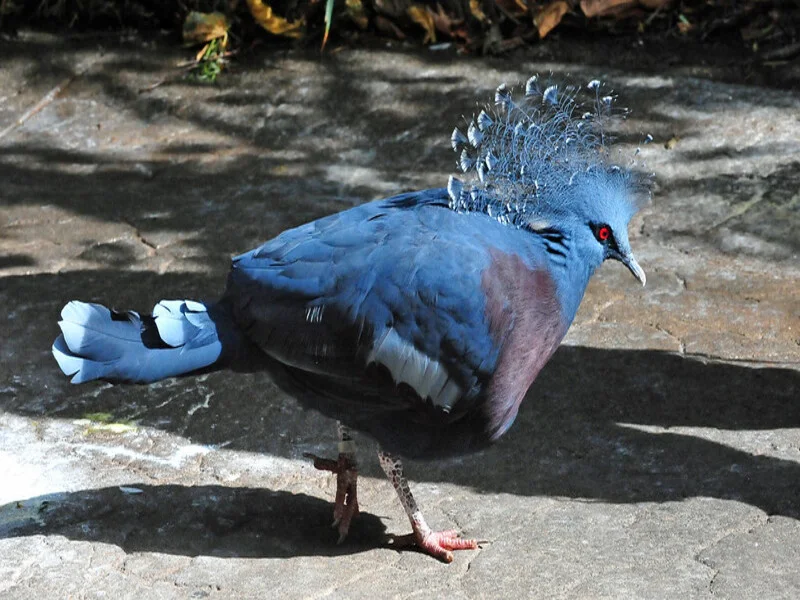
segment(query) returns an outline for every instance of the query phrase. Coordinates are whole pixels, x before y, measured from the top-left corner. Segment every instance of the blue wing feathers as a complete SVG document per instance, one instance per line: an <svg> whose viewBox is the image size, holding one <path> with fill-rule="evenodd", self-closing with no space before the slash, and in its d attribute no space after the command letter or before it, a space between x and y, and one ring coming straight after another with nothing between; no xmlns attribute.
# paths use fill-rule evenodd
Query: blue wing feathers
<svg viewBox="0 0 800 600"><path fill-rule="evenodd" d="M463 370L465 379L471 379L473 370L490 363L495 352L486 330L480 287L480 271L489 261L483 245L487 230L497 226L499 239L509 230L481 215L459 215L448 209L447 191L443 189L410 194L366 204L283 234L235 260L228 293L241 303L246 295L252 311L279 301L297 309L280 312L281 320L268 323L264 317L266 308L262 308L257 342L268 354L292 360L293 365L316 370L325 367L324 349L338 358L346 350L336 342L344 327L353 330L362 345L369 345L382 336L388 326L394 328L399 336L433 359L445 358L453 370ZM306 309L325 307L321 324L307 324ZM474 234L469 227L481 228L481 235ZM348 350L358 354L359 348L347 345ZM300 347L317 339L310 349ZM436 236L435 249L429 242ZM460 364L466 357L471 364Z"/></svg>

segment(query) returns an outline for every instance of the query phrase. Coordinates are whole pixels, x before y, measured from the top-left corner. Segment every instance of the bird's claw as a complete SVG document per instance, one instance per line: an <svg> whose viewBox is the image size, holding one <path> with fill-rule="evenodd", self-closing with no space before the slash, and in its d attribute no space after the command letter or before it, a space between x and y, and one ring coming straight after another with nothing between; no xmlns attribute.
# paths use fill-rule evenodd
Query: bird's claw
<svg viewBox="0 0 800 600"><path fill-rule="evenodd" d="M454 558L452 551L478 548L480 543L476 540L461 538L459 533L455 530L437 532L429 531L414 531L413 533L400 536L391 537L391 544L397 548L414 546L426 553L446 563L452 562Z"/></svg>
<svg viewBox="0 0 800 600"><path fill-rule="evenodd" d="M341 544L347 537L352 520L359 512L357 497L357 484L358 470L352 458L345 454L340 454L338 460L323 458L310 453L304 453L303 456L312 460L315 469L328 471L337 474L337 486L334 507L334 518L331 527L338 529L339 536L337 543Z"/></svg>

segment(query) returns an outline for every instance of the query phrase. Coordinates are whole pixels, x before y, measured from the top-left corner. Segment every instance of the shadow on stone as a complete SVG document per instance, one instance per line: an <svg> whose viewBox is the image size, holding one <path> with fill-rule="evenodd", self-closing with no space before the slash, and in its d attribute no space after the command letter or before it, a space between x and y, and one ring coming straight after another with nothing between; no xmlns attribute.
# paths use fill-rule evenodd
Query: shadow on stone
<svg viewBox="0 0 800 600"><path fill-rule="evenodd" d="M19 267L27 267L34 266L36 263L34 257L23 254L9 254L11 255L0 256L0 269Z"/></svg>
<svg viewBox="0 0 800 600"><path fill-rule="evenodd" d="M332 503L311 496L271 490L215 486L135 485L126 488L112 487L46 495L0 506L0 539L33 535L61 535L73 540L112 543L129 553L143 551L195 556L201 555L262 558L302 556L336 556L363 552L387 543L384 526L377 516L361 512L346 542L336 545L337 533L331 527ZM133 489L141 493L128 493Z"/></svg>
<svg viewBox="0 0 800 600"><path fill-rule="evenodd" d="M411 475L433 481L446 480L492 492L575 498L616 503L680 501L692 497L711 497L744 502L772 513L800 519L800 467L795 460L797 448L783 442L776 444L774 430L800 427L800 372L786 368L755 367L708 361L666 352L618 350L563 346L543 370L521 408L517 421L498 444L481 455L447 463L434 462L414 468Z"/></svg>

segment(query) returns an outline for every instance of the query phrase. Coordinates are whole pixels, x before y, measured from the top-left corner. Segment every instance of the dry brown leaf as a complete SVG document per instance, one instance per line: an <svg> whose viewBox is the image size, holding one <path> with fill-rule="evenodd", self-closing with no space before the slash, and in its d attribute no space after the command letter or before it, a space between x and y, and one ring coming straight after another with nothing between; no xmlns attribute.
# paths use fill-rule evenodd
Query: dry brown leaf
<svg viewBox="0 0 800 600"><path fill-rule="evenodd" d="M569 4L564 0L555 0L540 10L534 18L534 23L538 30L540 38L544 38L551 30L559 24L565 14L569 11Z"/></svg>
<svg viewBox="0 0 800 600"><path fill-rule="evenodd" d="M211 44L207 43L199 50L195 56L195 63L200 62L203 57Z"/></svg>
<svg viewBox="0 0 800 600"><path fill-rule="evenodd" d="M428 8L417 4L413 4L407 8L407 13L410 18L424 29L426 33L422 44L432 43L436 43L436 38L435 25L433 16Z"/></svg>
<svg viewBox="0 0 800 600"><path fill-rule="evenodd" d="M302 29L305 24L305 19L301 18L295 21L290 21L275 14L270 6L261 0L247 0L247 4L250 12L253 17L260 26L272 34L295 38L302 37Z"/></svg>
<svg viewBox="0 0 800 600"><path fill-rule="evenodd" d="M406 36L401 29L386 17L380 15L376 15L374 21L376 28L383 33L390 34L401 40L405 40Z"/></svg>
<svg viewBox="0 0 800 600"><path fill-rule="evenodd" d="M580 5L582 10L587 17L603 16L620 14L627 10L639 6L649 10L657 10L668 6L673 3L673 0L581 0Z"/></svg>
<svg viewBox="0 0 800 600"><path fill-rule="evenodd" d="M480 0L469 0L469 8L471 13L474 18L480 22L485 22L487 18L481 7Z"/></svg>
<svg viewBox="0 0 800 600"><path fill-rule="evenodd" d="M670 150L674 149L680 140L680 136L673 134L673 135L666 143L665 141L664 147L665 149Z"/></svg>
<svg viewBox="0 0 800 600"><path fill-rule="evenodd" d="M230 25L224 14L216 12L212 13L204 13L192 11L187 15L183 25L182 35L184 43L189 44L204 43L219 38L223 38L227 36L227 32Z"/></svg>
<svg viewBox="0 0 800 600"><path fill-rule="evenodd" d="M437 4L437 10L431 13L436 29L440 32L452 38L457 38L468 39L468 33L465 27L463 19L456 19L446 12L441 5Z"/></svg>
<svg viewBox="0 0 800 600"><path fill-rule="evenodd" d="M345 0L345 3L348 15L352 21L356 23L357 26L363 30L368 27L369 21L365 11L361 0Z"/></svg>
<svg viewBox="0 0 800 600"><path fill-rule="evenodd" d="M580 5L583 12L587 17L591 18L597 16L602 16L618 12L639 4L638 0L581 0Z"/></svg>
<svg viewBox="0 0 800 600"><path fill-rule="evenodd" d="M515 3L519 8L523 15L524 14L528 14L529 10L528 3L523 0L514 0Z"/></svg>
<svg viewBox="0 0 800 600"><path fill-rule="evenodd" d="M494 0L500 10L507 13L518 17L529 14L529 10L525 0Z"/></svg>

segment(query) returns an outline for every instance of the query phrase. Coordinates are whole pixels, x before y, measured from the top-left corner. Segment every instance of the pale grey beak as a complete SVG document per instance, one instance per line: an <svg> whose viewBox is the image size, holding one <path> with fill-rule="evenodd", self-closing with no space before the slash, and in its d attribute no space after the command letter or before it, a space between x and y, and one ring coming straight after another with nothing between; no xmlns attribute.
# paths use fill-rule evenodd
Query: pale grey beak
<svg viewBox="0 0 800 600"><path fill-rule="evenodd" d="M631 272L644 287L646 284L646 274L635 258L632 253L627 253L620 256L619 259Z"/></svg>
<svg viewBox="0 0 800 600"><path fill-rule="evenodd" d="M628 245L624 242L619 244L619 249L609 249L608 253L608 257L622 262L631 272L643 286L646 284L646 275L644 271L638 263Z"/></svg>

